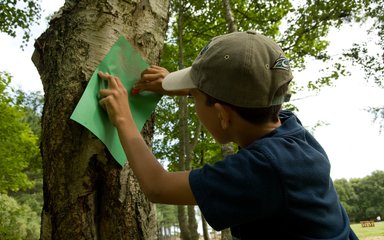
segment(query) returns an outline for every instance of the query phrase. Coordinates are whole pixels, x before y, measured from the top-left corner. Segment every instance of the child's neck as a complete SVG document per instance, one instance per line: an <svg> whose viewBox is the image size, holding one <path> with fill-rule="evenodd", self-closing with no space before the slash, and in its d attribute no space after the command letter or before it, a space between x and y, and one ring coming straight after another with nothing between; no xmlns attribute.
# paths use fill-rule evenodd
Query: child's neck
<svg viewBox="0 0 384 240"><path fill-rule="evenodd" d="M244 148L251 144L255 141L259 139L273 131L275 129L281 126L281 124L280 119L279 121L275 123L271 122L259 125L249 124L251 123L245 123L238 128L237 135L234 140L237 144L243 148Z"/></svg>

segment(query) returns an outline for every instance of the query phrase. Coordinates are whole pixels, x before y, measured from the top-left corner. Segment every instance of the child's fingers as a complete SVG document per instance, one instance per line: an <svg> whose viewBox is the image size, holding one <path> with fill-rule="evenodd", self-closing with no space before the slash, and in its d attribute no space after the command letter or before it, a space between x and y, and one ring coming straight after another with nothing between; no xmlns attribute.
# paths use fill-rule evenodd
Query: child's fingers
<svg viewBox="0 0 384 240"><path fill-rule="evenodd" d="M107 73L99 72L98 75L103 79L107 80L108 82L108 88L112 89L114 88L121 87L122 85L122 84L119 78L115 76L113 76Z"/></svg>
<svg viewBox="0 0 384 240"><path fill-rule="evenodd" d="M112 94L112 91L109 89L101 89L99 92L100 97L103 98L104 98Z"/></svg>
<svg viewBox="0 0 384 240"><path fill-rule="evenodd" d="M141 74L141 78L139 81L143 82L156 80L162 78L164 78L169 72L164 68L157 66L153 65L148 68L144 70Z"/></svg>
<svg viewBox="0 0 384 240"><path fill-rule="evenodd" d="M164 68L154 65L153 65L149 67L143 71L141 75L146 74L150 74L158 72L164 69Z"/></svg>

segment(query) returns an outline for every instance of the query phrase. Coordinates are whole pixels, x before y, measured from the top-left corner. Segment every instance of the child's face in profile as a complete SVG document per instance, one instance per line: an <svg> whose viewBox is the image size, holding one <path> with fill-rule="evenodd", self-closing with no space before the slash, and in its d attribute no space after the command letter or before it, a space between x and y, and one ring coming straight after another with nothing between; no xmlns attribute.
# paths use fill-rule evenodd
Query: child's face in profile
<svg viewBox="0 0 384 240"><path fill-rule="evenodd" d="M201 122L206 129L211 133L213 137L217 142L221 144L228 143L228 140L226 139L225 132L222 127L220 121L219 115L214 105L209 107L206 103L206 95L199 90L197 89L191 89L190 92L195 101L195 107L196 113Z"/></svg>

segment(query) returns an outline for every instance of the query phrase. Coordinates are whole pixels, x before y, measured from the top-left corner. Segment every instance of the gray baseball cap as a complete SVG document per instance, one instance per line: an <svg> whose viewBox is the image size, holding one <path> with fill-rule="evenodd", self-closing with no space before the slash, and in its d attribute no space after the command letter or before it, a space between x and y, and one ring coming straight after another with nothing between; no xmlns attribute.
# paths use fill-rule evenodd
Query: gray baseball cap
<svg viewBox="0 0 384 240"><path fill-rule="evenodd" d="M293 78L288 59L284 55L282 49L272 40L254 31L248 31L246 32L237 32L219 36L212 39L203 49L190 67L168 74L163 81L162 85L165 90L173 91L171 90L191 89L196 88L212 97L235 106L249 108L267 107L282 104L285 100L285 96L275 97L276 90L284 84L290 82Z"/></svg>

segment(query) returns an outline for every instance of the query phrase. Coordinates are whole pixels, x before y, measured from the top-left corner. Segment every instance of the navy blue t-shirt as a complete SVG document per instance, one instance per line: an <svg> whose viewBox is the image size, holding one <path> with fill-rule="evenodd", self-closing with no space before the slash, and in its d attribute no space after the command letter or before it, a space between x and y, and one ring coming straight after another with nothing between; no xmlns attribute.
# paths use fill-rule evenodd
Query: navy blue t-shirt
<svg viewBox="0 0 384 240"><path fill-rule="evenodd" d="M319 144L303 127L295 115L287 111L281 111L280 116L282 125L267 135L235 154L229 156L213 165L206 165L202 168L191 171L189 178L191 188L198 205L207 221L216 230L220 230L230 227L233 236L242 239L323 239L342 240L349 239L350 231L348 216L339 201L330 176L330 163L324 150Z"/></svg>

